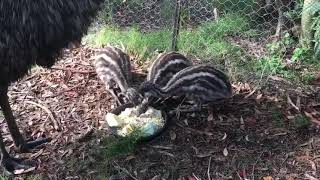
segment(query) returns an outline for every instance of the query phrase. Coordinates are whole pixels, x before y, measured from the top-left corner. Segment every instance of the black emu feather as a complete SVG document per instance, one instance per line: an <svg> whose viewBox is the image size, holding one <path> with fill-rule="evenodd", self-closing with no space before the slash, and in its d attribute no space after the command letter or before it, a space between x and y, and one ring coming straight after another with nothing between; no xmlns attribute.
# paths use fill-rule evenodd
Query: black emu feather
<svg viewBox="0 0 320 180"><path fill-rule="evenodd" d="M20 133L12 114L7 95L8 87L11 83L16 81L23 77L29 72L33 65L39 65L48 68L52 66L60 55L61 50L71 42L80 41L83 35L87 33L89 25L96 15L104 0L1 0L0 3L0 104L11 134L13 138L15 146L22 151L26 151L36 146L49 141L49 139L31 142L26 142ZM16 159L11 158L5 149L1 135L0 140L0 144L2 159L2 164L10 171L24 166Z"/></svg>

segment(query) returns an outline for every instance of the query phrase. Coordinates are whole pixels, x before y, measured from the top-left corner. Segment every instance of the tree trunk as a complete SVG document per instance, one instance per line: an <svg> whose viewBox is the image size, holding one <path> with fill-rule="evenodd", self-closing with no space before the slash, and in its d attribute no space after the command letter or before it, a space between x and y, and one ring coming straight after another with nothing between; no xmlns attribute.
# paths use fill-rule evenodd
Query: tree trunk
<svg viewBox="0 0 320 180"><path fill-rule="evenodd" d="M311 8L315 3L320 2L320 0L304 0L303 11L302 10L301 23L301 32L300 43L303 47L308 48L312 48L312 42L314 34L314 32L312 28L312 21L313 15L311 9Z"/></svg>

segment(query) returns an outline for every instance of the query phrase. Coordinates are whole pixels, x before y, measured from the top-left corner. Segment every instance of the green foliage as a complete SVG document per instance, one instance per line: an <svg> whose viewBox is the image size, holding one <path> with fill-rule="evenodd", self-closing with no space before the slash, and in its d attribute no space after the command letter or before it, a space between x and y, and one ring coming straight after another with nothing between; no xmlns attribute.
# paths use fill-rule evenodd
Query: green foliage
<svg viewBox="0 0 320 180"><path fill-rule="evenodd" d="M212 59L214 57L221 56L227 54L233 54L237 48L227 41L225 40L225 36L229 34L244 33L248 28L248 20L237 14L227 14L221 18L218 22L208 22L203 24L197 28L192 30L185 29L181 29L178 45L179 51L186 53L190 53L199 57ZM107 27L97 33L86 36L83 40L84 42L99 46L109 43L116 44L122 44L129 50L139 58L143 60L150 59L156 49L163 50L169 50L171 46L172 31L168 29L144 33L140 32L137 28L131 28L127 30L123 30L113 27Z"/></svg>
<svg viewBox="0 0 320 180"><path fill-rule="evenodd" d="M273 124L277 127L284 127L285 125L284 121L284 117L282 113L279 109L272 109L272 120Z"/></svg>
<svg viewBox="0 0 320 180"><path fill-rule="evenodd" d="M318 7L316 12L314 13L315 17L313 19L313 23L312 27L315 32L314 33L314 48L315 56L316 58L320 58L320 3L317 3L318 6L315 7Z"/></svg>
<svg viewBox="0 0 320 180"><path fill-rule="evenodd" d="M224 13L237 13L242 15L246 15L254 11L254 9L258 8L258 5L255 0L218 0L220 1L215 1L215 7L216 7L221 11Z"/></svg>
<svg viewBox="0 0 320 180"><path fill-rule="evenodd" d="M214 57L223 55L233 53L236 48L229 42L225 40L225 36L229 34L241 33L246 31L248 26L248 21L244 18L238 15L234 14L228 14L222 18L217 22L208 22L203 24L197 28L193 30L183 30L180 32L180 36L179 40L178 45L179 50L186 53L190 53L194 55L205 59L209 59Z"/></svg>
<svg viewBox="0 0 320 180"><path fill-rule="evenodd" d="M258 60L256 64L256 70L261 71L264 73L270 74L279 73L284 75L289 76L292 74L287 72L286 66L283 62L283 58L285 53L291 48L294 47L294 43L295 43L290 37L288 33L286 33L284 37L279 41L274 41L266 46L267 48L267 55Z"/></svg>
<svg viewBox="0 0 320 180"><path fill-rule="evenodd" d="M293 52L293 54L291 60L295 62L300 61L302 62L304 60L311 59L311 54L310 49L301 47L297 47Z"/></svg>
<svg viewBox="0 0 320 180"><path fill-rule="evenodd" d="M117 28L108 26L96 34L92 34L87 36L83 39L84 42L99 46L105 45L109 43L118 45L122 44L134 54L138 55L140 59L145 59L149 57L153 51L157 49L166 50L171 44L171 35L170 37L171 32L168 30L157 31L146 33L142 33L136 28L131 28L127 30L121 30Z"/></svg>
<svg viewBox="0 0 320 180"><path fill-rule="evenodd" d="M10 178L6 176L1 175L0 178L0 180L9 180Z"/></svg>
<svg viewBox="0 0 320 180"><path fill-rule="evenodd" d="M303 8L303 0L298 0L295 8L288 11L284 12L284 15L289 19L295 22L299 22L301 20L301 16Z"/></svg>
<svg viewBox="0 0 320 180"><path fill-rule="evenodd" d="M315 58L320 58L320 2L315 2L317 3L313 3L312 6L306 8L306 11L310 11L313 17L312 22L312 28L314 32L313 43L314 41L314 52Z"/></svg>
<svg viewBox="0 0 320 180"><path fill-rule="evenodd" d="M315 72L305 71L301 73L301 77L303 82L307 84L308 84L316 80L316 74Z"/></svg>
<svg viewBox="0 0 320 180"><path fill-rule="evenodd" d="M137 129L136 131L135 131L128 136L124 137L110 137L105 139L103 143L104 149L104 153L107 158L111 158L126 154L131 153L135 150L137 146L138 138L141 137L141 131L140 133Z"/></svg>
<svg viewBox="0 0 320 180"><path fill-rule="evenodd" d="M301 115L301 114L297 116L296 116L294 120L294 124L296 128L302 128L306 127L310 125L310 121L309 121L308 117L304 116L306 115Z"/></svg>

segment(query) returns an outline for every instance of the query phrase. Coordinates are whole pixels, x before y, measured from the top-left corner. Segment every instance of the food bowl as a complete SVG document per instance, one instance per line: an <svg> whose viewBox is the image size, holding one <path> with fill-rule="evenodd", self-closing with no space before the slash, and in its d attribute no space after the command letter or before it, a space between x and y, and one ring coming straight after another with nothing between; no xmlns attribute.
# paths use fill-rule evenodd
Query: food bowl
<svg viewBox="0 0 320 180"><path fill-rule="evenodd" d="M158 126L156 126L150 122L144 123L144 126L142 127L145 127L151 124L152 126L151 127L156 129L152 131L152 134L145 134L140 136L138 140L138 141L145 142L150 141L161 134L168 126L169 119L168 117L168 113L165 111L153 108L154 107L148 107L149 109L153 109L152 108L159 113L160 111L161 115L161 120L162 124ZM109 113L111 113L117 116L121 114L123 112L128 108L133 108L134 106L133 104L127 103L129 104L124 104L117 107L110 111ZM123 130L125 127L126 126L116 127L112 127L107 121L107 125L113 135L121 137L121 136L124 137L123 135L120 135L119 131ZM144 128L140 127L140 130ZM135 119L135 121L139 121L137 120ZM128 135L131 133L127 134Z"/></svg>

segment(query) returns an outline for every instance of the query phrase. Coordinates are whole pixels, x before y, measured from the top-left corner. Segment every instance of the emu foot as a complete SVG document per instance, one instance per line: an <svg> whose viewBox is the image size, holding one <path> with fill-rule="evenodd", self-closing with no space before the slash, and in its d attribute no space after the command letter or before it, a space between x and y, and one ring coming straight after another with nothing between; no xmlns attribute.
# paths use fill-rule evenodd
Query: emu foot
<svg viewBox="0 0 320 180"><path fill-rule="evenodd" d="M42 139L33 141L25 142L19 146L18 147L19 151L22 152L29 152L29 150L34 148L45 143L47 143L51 141L53 139L51 138L46 138Z"/></svg>
<svg viewBox="0 0 320 180"><path fill-rule="evenodd" d="M36 166L36 162L34 161L23 161L26 159L20 158L15 158L8 156L3 158L2 163L3 166L7 172L7 173L16 175L19 174L27 173L32 171L35 170Z"/></svg>

